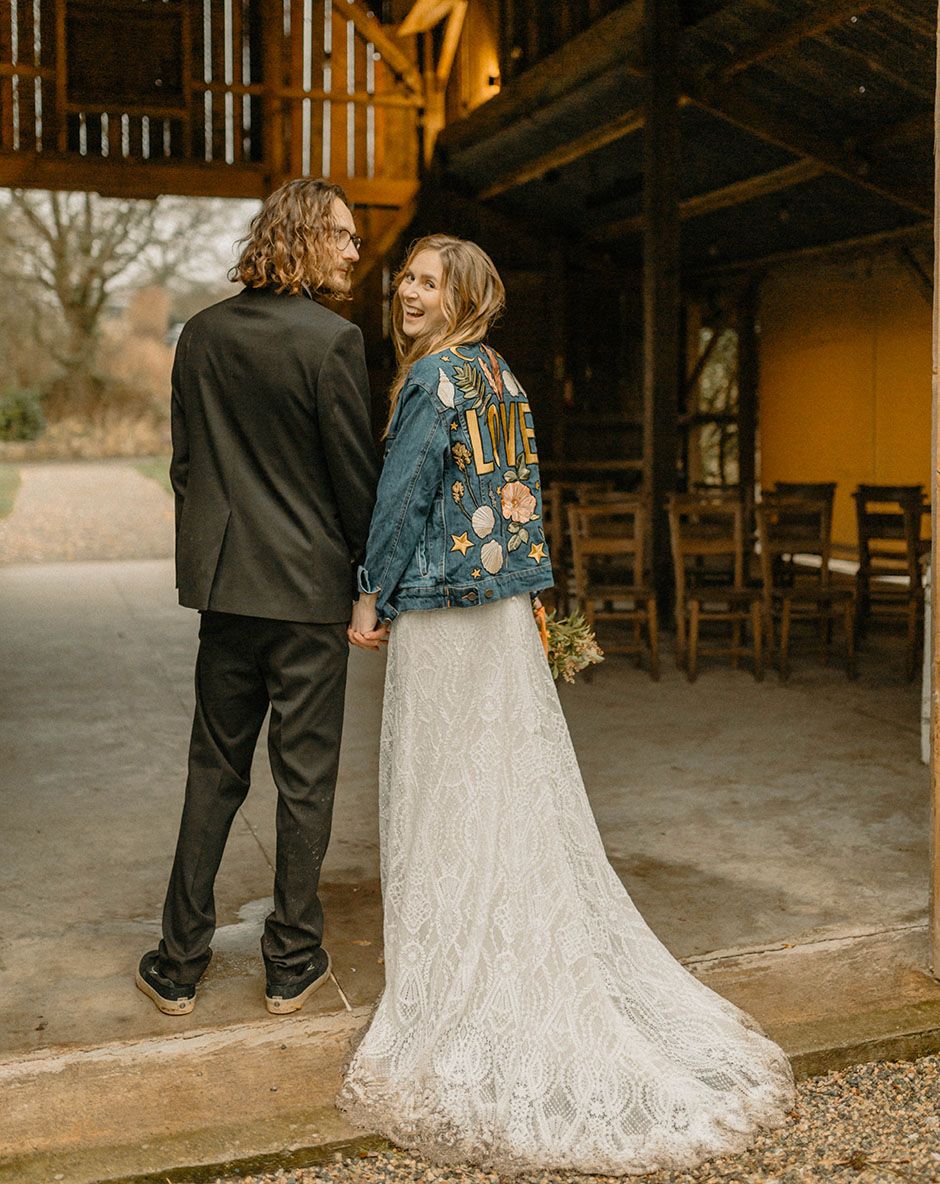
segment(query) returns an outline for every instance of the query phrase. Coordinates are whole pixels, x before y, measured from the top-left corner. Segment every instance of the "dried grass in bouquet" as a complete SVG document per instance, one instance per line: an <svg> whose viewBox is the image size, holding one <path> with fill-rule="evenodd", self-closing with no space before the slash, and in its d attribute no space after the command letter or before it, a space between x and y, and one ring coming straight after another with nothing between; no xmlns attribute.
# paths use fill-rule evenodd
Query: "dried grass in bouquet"
<svg viewBox="0 0 940 1184"><path fill-rule="evenodd" d="M577 674L586 667L602 662L604 656L591 629L582 614L577 612L557 619L555 610L548 612L537 597L533 602L533 609L548 662L554 679L573 683Z"/></svg>

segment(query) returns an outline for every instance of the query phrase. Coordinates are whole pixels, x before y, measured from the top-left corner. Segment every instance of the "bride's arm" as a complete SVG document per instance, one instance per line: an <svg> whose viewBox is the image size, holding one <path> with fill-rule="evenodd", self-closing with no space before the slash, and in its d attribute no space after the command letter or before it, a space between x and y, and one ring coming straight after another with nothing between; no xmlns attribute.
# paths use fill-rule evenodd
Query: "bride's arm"
<svg viewBox="0 0 940 1184"><path fill-rule="evenodd" d="M411 382L404 387L396 415L394 435L391 439L379 482L375 509L370 528L365 560L359 574L360 593L375 596L375 609L380 617L414 554L436 495L442 484L449 437L442 404L421 383Z"/></svg>

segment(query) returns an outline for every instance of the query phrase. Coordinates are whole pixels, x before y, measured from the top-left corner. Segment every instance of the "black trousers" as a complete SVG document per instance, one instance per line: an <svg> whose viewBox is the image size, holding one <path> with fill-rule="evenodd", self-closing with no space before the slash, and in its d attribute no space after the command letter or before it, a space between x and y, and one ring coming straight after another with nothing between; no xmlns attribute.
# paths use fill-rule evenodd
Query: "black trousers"
<svg viewBox="0 0 940 1184"><path fill-rule="evenodd" d="M209 964L215 924L214 883L233 819L249 790L251 764L259 733L270 704L269 759L278 794L274 908L265 921L262 952L269 980L299 975L322 942L323 914L318 894L319 874L329 839L343 719L348 647L345 624L296 623L207 611L202 614L195 676L196 704L189 754L188 777L179 836L164 908L159 971L180 984L195 984Z"/></svg>

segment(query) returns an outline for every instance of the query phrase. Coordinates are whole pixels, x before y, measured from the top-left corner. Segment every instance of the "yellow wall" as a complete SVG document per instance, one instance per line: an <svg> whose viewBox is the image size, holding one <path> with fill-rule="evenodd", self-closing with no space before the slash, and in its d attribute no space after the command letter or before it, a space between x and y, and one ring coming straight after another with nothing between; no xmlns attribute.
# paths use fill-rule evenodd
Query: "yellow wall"
<svg viewBox="0 0 940 1184"><path fill-rule="evenodd" d="M894 256L839 263L832 260L778 269L765 280L761 298L760 473L764 488L777 481L838 481L833 540L852 546L857 538L851 492L859 482L891 484L922 483L930 494L931 352L931 308L910 274Z"/></svg>

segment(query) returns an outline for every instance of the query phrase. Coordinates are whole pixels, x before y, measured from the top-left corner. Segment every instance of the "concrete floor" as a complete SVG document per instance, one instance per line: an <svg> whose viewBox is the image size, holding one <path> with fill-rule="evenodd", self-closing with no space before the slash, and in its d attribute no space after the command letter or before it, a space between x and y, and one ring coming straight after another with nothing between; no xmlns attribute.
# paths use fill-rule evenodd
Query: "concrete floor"
<svg viewBox="0 0 940 1184"><path fill-rule="evenodd" d="M290 1030L264 1017L258 938L271 893L274 832L274 791L261 743L253 787L235 825L219 879L216 955L191 1018L162 1018L131 984L139 953L154 945L180 811L191 710L197 615L176 606L169 560L0 566L0 660L4 674L0 712L0 1074L17 1106L16 1132L0 1146L0 1180L45 1180L53 1168L76 1182L125 1171L226 1158L231 1152L342 1136L347 1132L329 1106L348 1032L364 1021L382 983L375 785L383 658L353 651L333 838L323 874L328 944L334 956L335 978ZM710 663L692 687L668 662L658 685L624 659L609 659L593 678L560 690L593 807L612 862L655 931L709 983L752 1010L782 1039L788 1024L794 1048L813 1047L814 1034L796 1030L815 996L820 1016L883 1007L885 994L915 1008L940 992L921 972L927 904L928 773L919 760L919 688L904 682L897 639L875 637L863 657L857 684L797 652L789 685ZM193 1121L208 1133L202 1142L167 1126L165 1091L183 1063L190 1078ZM77 1150L95 1143L111 1147L123 1125L128 1147L103 1160ZM128 1130L121 1102L130 1087L136 1091L138 1129ZM857 985L875 956L886 969L860 998ZM291 1081L271 1068L290 1037ZM247 1094L260 1075L282 1083L278 1094ZM308 1083L319 1075L322 1106L312 1110ZM823 986L834 965L845 967L842 987ZM270 1109L276 1097L284 1129ZM147 1087L154 1096L145 1122Z"/></svg>
<svg viewBox="0 0 940 1184"><path fill-rule="evenodd" d="M806 656L786 686L713 664L692 687L669 664L659 685L621 659L610 659L589 683L562 687L562 697L595 812L612 862L656 932L681 958L922 925L927 906L928 774L918 759L917 688L902 681L899 645L883 661L865 660L857 684ZM144 561L0 567L0 662L5 673L0 731L0 928L7 1003L0 1018L0 1049L6 1052L157 1034L164 1024L144 999L126 988L135 959L155 938L178 823L191 709L196 615L175 605L171 564ZM274 792L261 743L251 793L233 831L218 883L220 933L212 976L219 1022L242 1020L242 992L225 986L231 978L257 978L257 939L272 883ZM353 886L374 894L378 871L375 791L383 659L356 651L352 654L344 744L333 836L323 875L329 895L350 906Z"/></svg>

